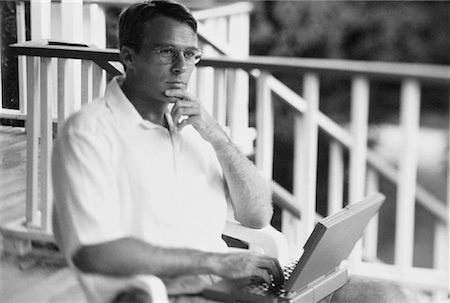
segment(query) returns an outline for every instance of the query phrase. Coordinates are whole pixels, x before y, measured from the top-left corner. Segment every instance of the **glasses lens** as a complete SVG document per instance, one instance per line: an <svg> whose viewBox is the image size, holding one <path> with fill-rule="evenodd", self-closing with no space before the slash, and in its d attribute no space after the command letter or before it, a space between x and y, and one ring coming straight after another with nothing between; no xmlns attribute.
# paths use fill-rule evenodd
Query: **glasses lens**
<svg viewBox="0 0 450 303"><path fill-rule="evenodd" d="M182 52L185 59L188 64L196 64L200 61L202 53L201 50L195 48L193 49L187 49L185 50L173 48L166 48L162 49L157 49L156 52L163 63L168 64L173 63L179 55L180 52Z"/></svg>
<svg viewBox="0 0 450 303"><path fill-rule="evenodd" d="M167 64L172 62L177 55L176 50L171 48L165 48L167 49L163 49L157 50L158 55L162 62Z"/></svg>
<svg viewBox="0 0 450 303"><path fill-rule="evenodd" d="M189 50L185 50L184 53L185 60L190 64L196 64L200 61L201 57L202 54L200 50L196 49L191 49Z"/></svg>

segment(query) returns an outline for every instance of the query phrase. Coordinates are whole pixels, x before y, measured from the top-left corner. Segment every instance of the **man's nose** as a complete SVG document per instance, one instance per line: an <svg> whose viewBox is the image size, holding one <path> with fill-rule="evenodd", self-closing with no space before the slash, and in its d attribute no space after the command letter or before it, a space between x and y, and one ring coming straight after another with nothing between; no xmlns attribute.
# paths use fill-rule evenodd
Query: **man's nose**
<svg viewBox="0 0 450 303"><path fill-rule="evenodd" d="M175 59L172 64L172 71L177 74L185 72L187 69L187 64L186 60L182 51L180 51Z"/></svg>

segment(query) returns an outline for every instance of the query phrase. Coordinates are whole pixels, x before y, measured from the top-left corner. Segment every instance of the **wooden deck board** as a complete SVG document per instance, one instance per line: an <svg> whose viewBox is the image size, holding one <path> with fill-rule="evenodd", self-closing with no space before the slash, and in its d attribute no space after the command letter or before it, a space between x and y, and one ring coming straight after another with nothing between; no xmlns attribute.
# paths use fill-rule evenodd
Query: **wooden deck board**
<svg viewBox="0 0 450 303"><path fill-rule="evenodd" d="M36 262L31 258L27 261L16 256L8 256L3 254L3 242L0 234L0 303L18 303L77 302L85 302L83 294L72 272L66 267L56 268ZM0 126L0 223L4 224L24 217L25 212L26 153L26 134L24 128Z"/></svg>

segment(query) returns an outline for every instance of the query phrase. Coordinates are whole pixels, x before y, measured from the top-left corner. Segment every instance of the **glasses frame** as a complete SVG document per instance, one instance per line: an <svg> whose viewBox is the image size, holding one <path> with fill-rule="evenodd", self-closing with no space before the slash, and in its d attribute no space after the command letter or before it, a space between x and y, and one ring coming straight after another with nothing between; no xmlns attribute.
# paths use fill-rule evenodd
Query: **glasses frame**
<svg viewBox="0 0 450 303"><path fill-rule="evenodd" d="M158 57L163 64L172 64L180 55L181 52L185 60L188 65L195 65L200 61L203 54L203 52L200 48L193 47L183 48L185 49L169 46L165 47L158 47L152 50ZM186 57L186 52L189 52L187 51L192 51L197 54L193 56L192 59ZM169 50L173 50L174 54L167 56L163 55L162 53L163 51L167 51Z"/></svg>

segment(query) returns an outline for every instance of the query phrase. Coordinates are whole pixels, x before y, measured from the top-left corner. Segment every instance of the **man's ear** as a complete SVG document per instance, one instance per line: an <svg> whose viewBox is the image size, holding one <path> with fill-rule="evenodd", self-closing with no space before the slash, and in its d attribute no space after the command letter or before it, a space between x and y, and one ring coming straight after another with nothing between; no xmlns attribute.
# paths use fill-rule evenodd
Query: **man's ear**
<svg viewBox="0 0 450 303"><path fill-rule="evenodd" d="M133 68L134 63L135 51L131 48L126 46L122 46L120 51L122 59L123 64L125 65L126 69L131 68Z"/></svg>

